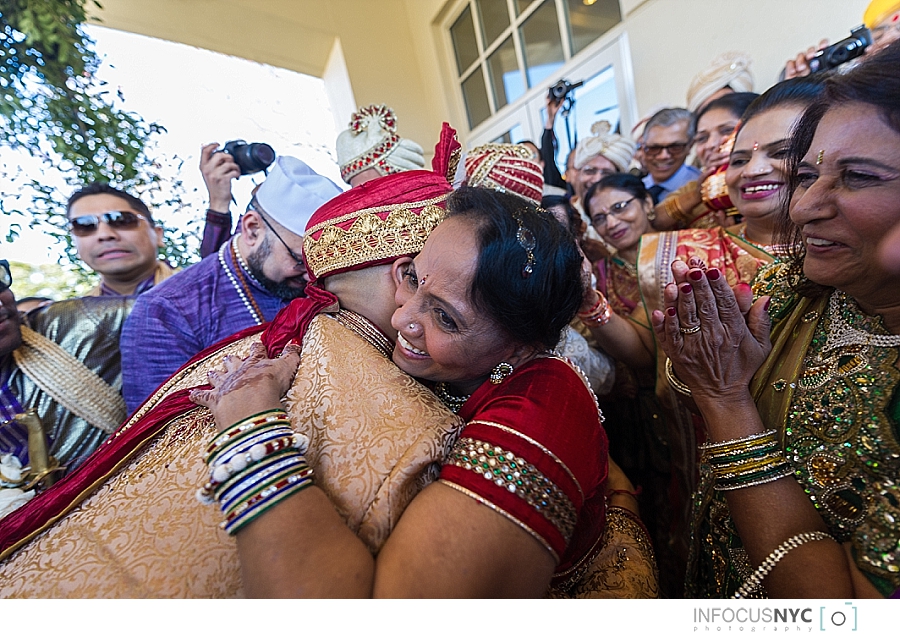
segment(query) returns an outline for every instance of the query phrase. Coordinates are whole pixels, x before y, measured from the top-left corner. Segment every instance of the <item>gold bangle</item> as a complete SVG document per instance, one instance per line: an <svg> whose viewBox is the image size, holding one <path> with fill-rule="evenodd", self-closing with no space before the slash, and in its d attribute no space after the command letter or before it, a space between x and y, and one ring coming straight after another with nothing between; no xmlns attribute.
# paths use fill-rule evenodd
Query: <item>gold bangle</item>
<svg viewBox="0 0 900 634"><path fill-rule="evenodd" d="M665 375L668 382L673 389L678 393L688 397L692 397L691 389L675 375L673 365L671 359L667 357L665 365Z"/></svg>

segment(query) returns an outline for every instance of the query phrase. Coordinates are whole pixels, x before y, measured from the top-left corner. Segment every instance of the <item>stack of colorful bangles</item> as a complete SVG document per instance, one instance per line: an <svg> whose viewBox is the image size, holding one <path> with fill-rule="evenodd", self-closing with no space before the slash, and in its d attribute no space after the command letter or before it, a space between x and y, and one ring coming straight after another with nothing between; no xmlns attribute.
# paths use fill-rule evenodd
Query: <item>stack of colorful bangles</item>
<svg viewBox="0 0 900 634"><path fill-rule="evenodd" d="M577 313L578 318L588 327L593 328L602 326L609 322L611 315L611 309L607 299L601 292L594 290L598 297L595 304L587 311Z"/></svg>
<svg viewBox="0 0 900 634"><path fill-rule="evenodd" d="M749 487L777 480L791 473L791 467L780 448L776 429L737 439L702 445L702 461L710 467L715 477L715 490L726 491Z"/></svg>
<svg viewBox="0 0 900 634"><path fill-rule="evenodd" d="M289 496L311 485L313 473L305 458L305 452L308 446L308 438L293 431L286 413L281 410L269 410L241 420L219 434L207 447L206 463L210 468L209 480L197 493L198 499L207 505L217 500L226 518L220 526L230 535L236 534L239 530Z"/></svg>

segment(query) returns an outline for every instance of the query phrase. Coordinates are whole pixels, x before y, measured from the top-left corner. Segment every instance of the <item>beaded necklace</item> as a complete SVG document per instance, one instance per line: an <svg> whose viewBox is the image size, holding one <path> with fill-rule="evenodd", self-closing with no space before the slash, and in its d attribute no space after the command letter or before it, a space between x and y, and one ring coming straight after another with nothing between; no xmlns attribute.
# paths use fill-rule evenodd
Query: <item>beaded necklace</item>
<svg viewBox="0 0 900 634"><path fill-rule="evenodd" d="M251 292L243 276L240 265L235 267L237 278L227 265L224 254L226 247L230 246L231 253L234 260L237 264L237 250L234 244L235 239L233 238L219 248L218 259L229 280L251 317L257 325L261 325L264 321L261 310L255 301Z"/></svg>
<svg viewBox="0 0 900 634"><path fill-rule="evenodd" d="M454 414L458 413L466 403L471 395L457 396L450 394L446 383L440 382L435 385L435 394Z"/></svg>
<svg viewBox="0 0 900 634"><path fill-rule="evenodd" d="M895 347L900 346L900 335L874 335L851 326L843 317L843 313L848 311L848 304L846 295L841 291L835 289L829 301L829 312L831 319L831 326L828 331L825 344L821 351L821 355L839 348L856 345L882 347Z"/></svg>
<svg viewBox="0 0 900 634"><path fill-rule="evenodd" d="M776 244L766 245L749 239L746 235L746 224L740 230L739 237L744 241L756 247L777 258L785 256L789 254L789 245L785 244Z"/></svg>

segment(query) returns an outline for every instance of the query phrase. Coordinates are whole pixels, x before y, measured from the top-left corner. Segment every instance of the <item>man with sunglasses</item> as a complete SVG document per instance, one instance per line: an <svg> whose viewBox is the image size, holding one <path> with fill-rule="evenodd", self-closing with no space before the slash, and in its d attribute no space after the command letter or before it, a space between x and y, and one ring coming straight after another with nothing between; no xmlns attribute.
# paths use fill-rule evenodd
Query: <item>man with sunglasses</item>
<svg viewBox="0 0 900 634"><path fill-rule="evenodd" d="M269 321L293 299L303 296L307 281L302 254L302 245L306 222L316 209L341 192L339 187L294 157L281 156L272 166L268 176L255 193L240 221L239 231L213 254L181 272L163 284L139 296L125 325L121 343L125 400L130 412L195 354L222 339L248 327Z"/></svg>
<svg viewBox="0 0 900 634"><path fill-rule="evenodd" d="M669 194L691 181L696 180L701 176L699 170L685 163L693 140L695 123L690 112L682 108L668 108L659 111L648 120L643 133L642 142L642 151L644 159L644 166L648 173L643 181L655 204L666 198Z"/></svg>
<svg viewBox="0 0 900 634"><path fill-rule="evenodd" d="M163 229L155 225L149 208L139 199L106 183L93 183L75 192L67 203L68 226L79 256L89 267L100 275L101 283L88 293L93 296L130 296L142 293L174 274L175 270L157 256L162 242Z"/></svg>
<svg viewBox="0 0 900 634"><path fill-rule="evenodd" d="M26 317L17 310L16 300L10 287L13 281L8 262L0 259L0 454L11 454L25 466L33 456L37 465L51 459L60 469L60 473L76 466L97 448L125 419L125 404L119 392L121 385L121 370L119 352L119 334L133 300L123 297L69 299L31 310ZM44 443L36 443L35 429L43 429ZM34 426L34 415L40 423Z"/></svg>

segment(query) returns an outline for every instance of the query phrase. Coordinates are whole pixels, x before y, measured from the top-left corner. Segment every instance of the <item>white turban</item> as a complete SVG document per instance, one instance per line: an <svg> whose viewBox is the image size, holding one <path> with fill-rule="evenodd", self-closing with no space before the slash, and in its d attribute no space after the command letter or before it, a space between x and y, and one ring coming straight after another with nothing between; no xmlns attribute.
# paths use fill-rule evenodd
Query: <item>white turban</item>
<svg viewBox="0 0 900 634"><path fill-rule="evenodd" d="M318 208L343 191L337 185L327 178L318 174L302 161L291 156L280 156L257 191L255 197L264 212L294 234L303 237L308 220Z"/></svg>
<svg viewBox="0 0 900 634"><path fill-rule="evenodd" d="M343 178L348 184L352 177L365 170L375 168L382 176L405 171L424 168L425 162L423 148L411 140L400 138L397 134L396 118L392 110L383 104L379 106L372 104L351 115L350 127L339 134L336 144L337 161Z"/></svg>
<svg viewBox="0 0 900 634"><path fill-rule="evenodd" d="M636 150L636 143L630 139L611 132L611 124L606 120L595 122L591 128L592 136L579 140L576 150L574 167L578 170L595 157L602 156L614 164L621 173L627 171Z"/></svg>
<svg viewBox="0 0 900 634"><path fill-rule="evenodd" d="M732 51L724 53L715 58L707 69L697 74L691 81L687 94L687 107L693 113L711 96L723 88L730 87L736 92L752 92L754 85L753 78L749 70L751 59L746 53Z"/></svg>

